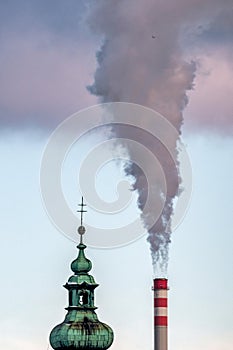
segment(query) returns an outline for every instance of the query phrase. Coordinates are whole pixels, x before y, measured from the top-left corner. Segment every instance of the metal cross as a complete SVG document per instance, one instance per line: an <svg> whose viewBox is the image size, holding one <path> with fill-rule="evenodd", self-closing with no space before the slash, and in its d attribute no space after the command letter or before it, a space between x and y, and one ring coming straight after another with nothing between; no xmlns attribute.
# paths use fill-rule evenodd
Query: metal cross
<svg viewBox="0 0 233 350"><path fill-rule="evenodd" d="M86 204L84 204L83 197L82 195L82 200L81 204L77 204L80 206L81 206L81 210L76 211L81 213L81 226L83 226L83 213L88 211L86 210L84 210L84 206L86 206Z"/></svg>

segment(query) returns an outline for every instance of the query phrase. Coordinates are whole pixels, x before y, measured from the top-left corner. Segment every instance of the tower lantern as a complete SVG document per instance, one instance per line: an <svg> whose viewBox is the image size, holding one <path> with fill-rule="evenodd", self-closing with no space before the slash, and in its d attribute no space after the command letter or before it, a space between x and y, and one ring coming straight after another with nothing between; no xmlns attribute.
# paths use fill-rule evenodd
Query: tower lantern
<svg viewBox="0 0 233 350"><path fill-rule="evenodd" d="M94 301L94 290L98 285L89 273L92 267L92 264L90 260L86 258L84 251L86 246L83 242L83 236L85 232L85 228L83 225L83 208L85 205L82 197L81 210L81 225L78 229L78 233L80 234L80 242L77 247L79 251L78 256L71 264L71 269L74 274L69 278L67 283L63 286L68 290L68 307L66 308L67 312L65 319L62 323L54 327L50 334L50 344L54 350L81 350L108 349L111 345L113 341L113 330L107 325L99 321L95 311L97 308Z"/></svg>

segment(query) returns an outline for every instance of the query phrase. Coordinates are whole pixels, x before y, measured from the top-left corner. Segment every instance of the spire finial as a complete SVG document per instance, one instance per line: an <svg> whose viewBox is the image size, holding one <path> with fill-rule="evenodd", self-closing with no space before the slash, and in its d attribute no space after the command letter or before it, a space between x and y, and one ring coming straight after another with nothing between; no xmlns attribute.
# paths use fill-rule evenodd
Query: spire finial
<svg viewBox="0 0 233 350"><path fill-rule="evenodd" d="M81 226L79 226L78 231L78 232L80 235L80 244L84 243L82 241L82 237L85 232L86 231L84 226L83 225L83 213L88 211L83 209L85 208L84 207L87 205L85 203L84 205L83 195L82 198L81 204L77 204L82 208L76 212L80 212L81 214Z"/></svg>
<svg viewBox="0 0 233 350"><path fill-rule="evenodd" d="M83 213L88 211L83 209L85 208L84 207L87 205L85 203L84 205L83 195L82 198L81 204L77 204L80 206L81 206L81 210L76 211L81 213L81 226L83 226Z"/></svg>

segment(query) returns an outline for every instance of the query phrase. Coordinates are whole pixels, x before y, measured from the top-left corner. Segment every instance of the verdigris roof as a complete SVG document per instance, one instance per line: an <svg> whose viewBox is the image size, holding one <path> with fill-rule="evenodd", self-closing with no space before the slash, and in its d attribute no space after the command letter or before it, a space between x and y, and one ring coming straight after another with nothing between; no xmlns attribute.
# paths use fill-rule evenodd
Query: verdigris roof
<svg viewBox="0 0 233 350"><path fill-rule="evenodd" d="M92 267L92 264L90 260L86 258L84 251L86 247L82 242L82 235L80 243L77 247L79 251L78 256L71 264L71 269L74 273L68 280L64 287L68 290L69 296L69 305L66 309L68 310L64 321L55 327L50 334L50 343L53 349L58 350L83 350L108 349L112 344L114 335L112 329L107 325L99 321L95 310L96 308L94 304L94 290L98 285L89 273ZM79 232L85 232L85 230L79 228Z"/></svg>

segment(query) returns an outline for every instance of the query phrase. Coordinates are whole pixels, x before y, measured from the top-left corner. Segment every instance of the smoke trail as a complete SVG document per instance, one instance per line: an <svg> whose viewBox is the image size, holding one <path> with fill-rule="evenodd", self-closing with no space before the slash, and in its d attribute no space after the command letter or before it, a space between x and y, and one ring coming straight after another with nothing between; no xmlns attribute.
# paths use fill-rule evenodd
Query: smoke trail
<svg viewBox="0 0 233 350"><path fill-rule="evenodd" d="M220 1L209 1L202 2L198 0L184 1L185 0L171 1L149 0L137 2L132 0L106 1L99 0L92 9L88 20L92 30L103 36L103 43L97 55L98 67L95 73L94 84L88 88L91 93L100 97L101 102L117 101L132 102L153 108L168 119L180 134L183 121L182 112L188 101L186 92L193 88L196 66L194 61L187 62L184 58L181 43L185 28L193 26L194 30L201 23L209 23L210 19L217 16L221 3ZM116 136L137 140L153 151L159 160L165 173L167 188L164 209L157 222L151 227L153 213L158 203L165 195L159 187L160 181L149 189L144 173L135 165L127 164L126 173L134 177L134 189L138 191L139 196L138 201L139 208L143 208L149 190L154 192L154 201L151 205L150 209L142 218L149 232L148 239L151 248L153 263L161 268L165 273L168 259L168 245L170 241L171 229L170 221L173 211L173 202L180 190L179 164L177 159L176 165L170 158L166 150L160 142L139 130L128 128L115 127ZM174 139L167 135L167 143L177 152L178 138ZM133 158L134 149L128 148L129 155ZM148 163L148 169L155 172L154 166ZM225 4L231 4L227 0Z"/></svg>

